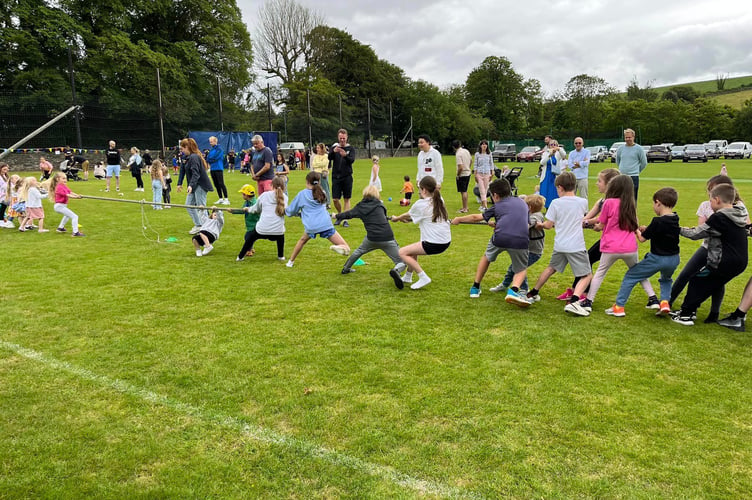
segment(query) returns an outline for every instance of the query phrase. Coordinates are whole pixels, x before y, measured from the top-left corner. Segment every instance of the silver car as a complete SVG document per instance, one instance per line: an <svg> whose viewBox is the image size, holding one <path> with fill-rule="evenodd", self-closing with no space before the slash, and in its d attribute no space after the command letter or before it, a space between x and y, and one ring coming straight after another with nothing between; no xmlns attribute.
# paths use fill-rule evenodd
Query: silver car
<svg viewBox="0 0 752 500"><path fill-rule="evenodd" d="M590 151L590 158L591 162L601 162L605 161L605 159L609 157L609 153L606 147L601 145L596 146L590 146L586 148Z"/></svg>
<svg viewBox="0 0 752 500"><path fill-rule="evenodd" d="M671 147L671 154L673 159L683 159L686 146L682 145L679 145Z"/></svg>

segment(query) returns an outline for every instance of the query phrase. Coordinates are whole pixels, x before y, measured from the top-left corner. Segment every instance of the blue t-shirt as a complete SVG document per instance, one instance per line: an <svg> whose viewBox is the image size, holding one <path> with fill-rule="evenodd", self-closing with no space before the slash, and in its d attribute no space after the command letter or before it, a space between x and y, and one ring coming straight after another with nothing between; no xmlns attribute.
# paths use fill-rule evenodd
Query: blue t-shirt
<svg viewBox="0 0 752 500"><path fill-rule="evenodd" d="M484 220L489 221L492 217L496 220L496 225L492 239L492 243L497 247L511 249L527 249L529 244L529 210L527 205L524 201L517 197L509 196L494 203L493 207L486 210L483 214Z"/></svg>
<svg viewBox="0 0 752 500"><path fill-rule="evenodd" d="M313 198L313 194L311 189L302 189L295 197L286 210L287 216L293 216L300 215L306 232L312 234L323 232L333 228L333 223L326 209L325 203L320 203Z"/></svg>
<svg viewBox="0 0 752 500"><path fill-rule="evenodd" d="M265 147L260 151L254 150L252 157L252 170L254 174L260 171L266 163L269 163L270 167L264 174L262 174L259 180L272 180L274 177L274 159L273 154L270 148Z"/></svg>

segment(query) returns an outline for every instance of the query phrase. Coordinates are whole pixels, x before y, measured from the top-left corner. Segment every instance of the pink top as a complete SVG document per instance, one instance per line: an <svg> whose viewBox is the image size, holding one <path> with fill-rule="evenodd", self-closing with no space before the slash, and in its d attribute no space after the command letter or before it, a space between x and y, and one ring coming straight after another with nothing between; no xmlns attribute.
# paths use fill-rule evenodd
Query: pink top
<svg viewBox="0 0 752 500"><path fill-rule="evenodd" d="M53 169L53 165L49 162L45 160L44 161L40 161L40 167L47 171L51 171Z"/></svg>
<svg viewBox="0 0 752 500"><path fill-rule="evenodd" d="M68 195L72 192L66 184L60 183L55 188L55 203L68 204Z"/></svg>
<svg viewBox="0 0 752 500"><path fill-rule="evenodd" d="M619 218L620 200L617 198L607 198L604 203L599 219L599 221L604 224L600 245L601 252L608 253L629 253L636 252L638 248L635 233L619 228Z"/></svg>

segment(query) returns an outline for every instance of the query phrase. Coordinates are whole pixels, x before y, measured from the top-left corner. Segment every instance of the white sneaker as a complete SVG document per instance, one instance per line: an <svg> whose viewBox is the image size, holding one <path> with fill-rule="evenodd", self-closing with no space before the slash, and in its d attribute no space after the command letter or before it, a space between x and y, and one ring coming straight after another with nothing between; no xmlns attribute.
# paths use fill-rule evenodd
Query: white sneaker
<svg viewBox="0 0 752 500"><path fill-rule="evenodd" d="M564 308L565 311L580 316L589 316L590 312L585 309L579 302L574 302L572 303L568 303Z"/></svg>
<svg viewBox="0 0 752 500"><path fill-rule="evenodd" d="M282 262L283 262L287 259L284 257L278 257L278 260Z"/></svg>
<svg viewBox="0 0 752 500"><path fill-rule="evenodd" d="M294 261L290 260L286 263L286 267L291 268L293 267L294 263Z"/></svg>
<svg viewBox="0 0 752 500"><path fill-rule="evenodd" d="M197 251L196 249L196 253L195 251L197 257L202 257L203 253L202 254L202 250L198 249Z"/></svg>
<svg viewBox="0 0 752 500"><path fill-rule="evenodd" d="M105 192L109 192L110 190L111 189L107 188L103 191Z"/></svg>
<svg viewBox="0 0 752 500"><path fill-rule="evenodd" d="M402 281L405 283L412 283L413 279L413 273L411 272L406 272L402 277Z"/></svg>
<svg viewBox="0 0 752 500"><path fill-rule="evenodd" d="M411 289L416 290L421 288L427 285L432 282L431 278L426 275L425 277L421 277L417 282L411 285Z"/></svg>
<svg viewBox="0 0 752 500"><path fill-rule="evenodd" d="M496 286L490 288L488 289L492 292L502 292L506 290L506 287L501 283Z"/></svg>
<svg viewBox="0 0 752 500"><path fill-rule="evenodd" d="M339 254L344 256L349 255L349 250L338 245L331 245L329 249Z"/></svg>
<svg viewBox="0 0 752 500"><path fill-rule="evenodd" d="M211 245L206 245L203 250L202 255L206 255L210 253L213 249L213 246Z"/></svg>
<svg viewBox="0 0 752 500"><path fill-rule="evenodd" d="M224 200L224 204L227 205L231 205L231 201L230 203L229 199L225 198Z"/></svg>
<svg viewBox="0 0 752 500"><path fill-rule="evenodd" d="M194 226L189 232L189 234L194 235L200 232L200 226Z"/></svg>

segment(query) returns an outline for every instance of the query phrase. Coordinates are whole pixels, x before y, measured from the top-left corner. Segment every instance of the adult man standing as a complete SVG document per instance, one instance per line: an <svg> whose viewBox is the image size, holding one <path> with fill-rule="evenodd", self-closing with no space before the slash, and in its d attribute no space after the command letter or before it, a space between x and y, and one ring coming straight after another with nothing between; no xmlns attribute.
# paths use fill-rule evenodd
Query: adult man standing
<svg viewBox="0 0 752 500"><path fill-rule="evenodd" d="M635 134L633 130L628 128L624 132L624 139L626 144L620 147L616 153L616 163L621 174L631 176L634 186L635 201L638 197L639 181L639 175L647 167L647 160L645 152L642 147L634 142Z"/></svg>
<svg viewBox="0 0 752 500"><path fill-rule="evenodd" d="M439 152L434 149L430 143L430 139L428 135L423 134L418 137L418 145L419 151L417 159L418 165L418 171L415 182L419 183L422 178L427 176L435 178L438 187L440 188L443 182L444 175L442 158Z"/></svg>
<svg viewBox="0 0 752 500"><path fill-rule="evenodd" d="M206 159L210 166L210 175L219 198L216 204L222 204L229 205L230 203L228 198L227 189L223 178L225 155L224 150L219 146L217 137L212 136L208 139L211 147Z"/></svg>
<svg viewBox="0 0 752 500"><path fill-rule="evenodd" d="M271 191L271 186L274 176L274 172L272 168L272 164L274 160L274 156L270 148L265 146L263 138L259 135L254 135L252 139L253 150L254 149L251 161L252 165L252 178L257 181L258 185L257 191L259 196L267 191Z"/></svg>
<svg viewBox="0 0 752 500"><path fill-rule="evenodd" d="M456 183L457 191L461 194L462 208L457 212L462 213L468 213L468 189L471 173L473 160L468 150L464 148L459 140L455 140L451 143L456 155L456 164L457 168Z"/></svg>
<svg viewBox="0 0 752 500"><path fill-rule="evenodd" d="M121 164L122 160L119 152L116 148L116 142L112 139L109 143L109 148L105 151L106 159L106 187L105 192L109 192L110 188L111 179L114 175L116 179L116 191L119 191L120 173Z"/></svg>
<svg viewBox="0 0 752 500"><path fill-rule="evenodd" d="M575 175L576 179L576 195L584 199L588 199L588 169L590 161L590 151L584 147L584 140L580 137L576 137L574 140L575 149L570 152L568 162L569 167Z"/></svg>
<svg viewBox="0 0 752 500"><path fill-rule="evenodd" d="M350 200L352 195L353 177L353 164L355 160L355 148L348 143L348 132L344 129L339 129L338 134L338 142L333 145L328 156L332 166L331 171L331 191L333 203L338 213L343 213L343 208L340 202L340 198L344 197L344 211L350 210ZM350 227L346 220L343 225L345 227ZM335 225L339 225L340 220L336 220Z"/></svg>

